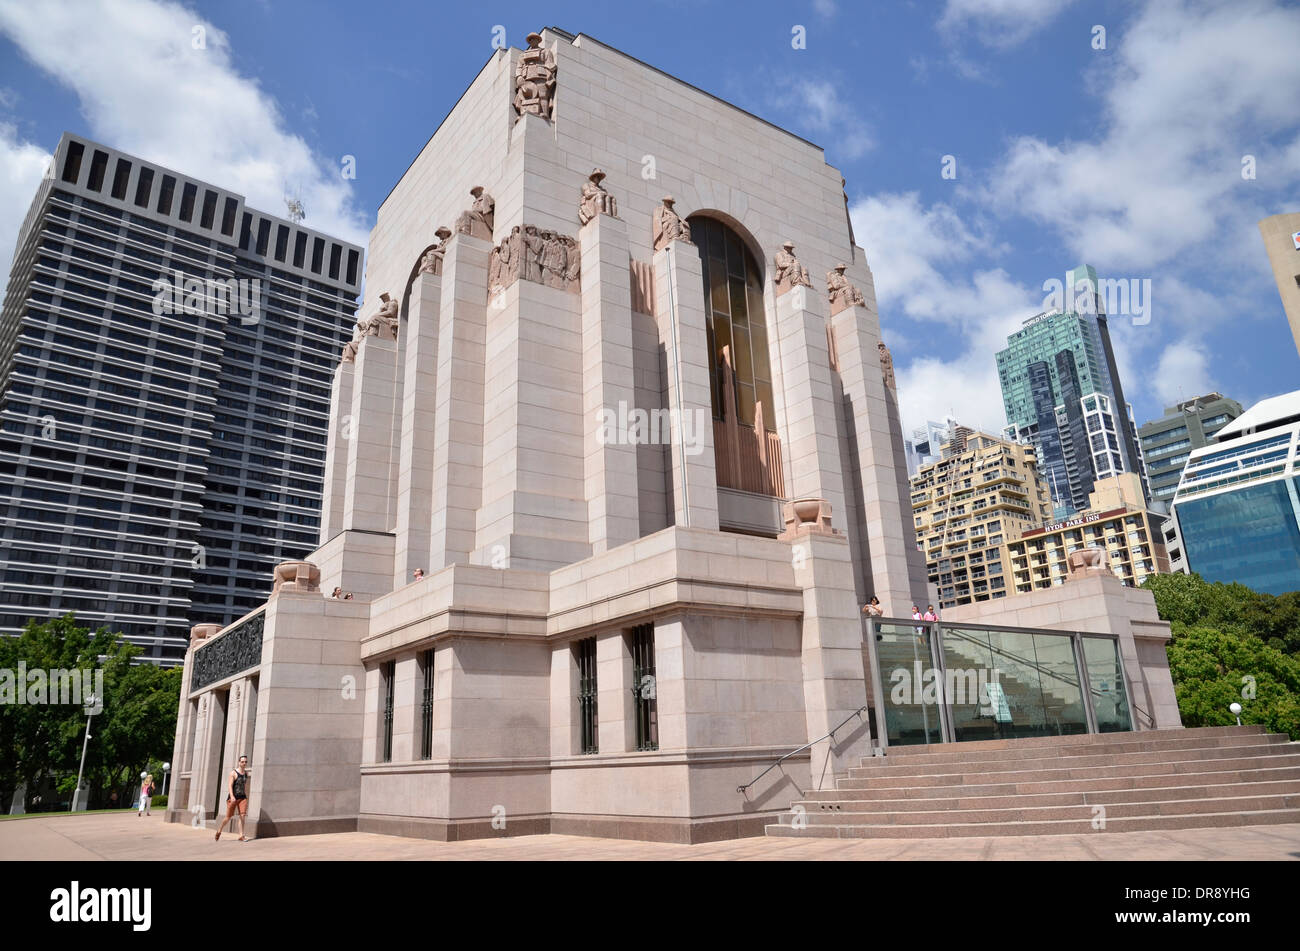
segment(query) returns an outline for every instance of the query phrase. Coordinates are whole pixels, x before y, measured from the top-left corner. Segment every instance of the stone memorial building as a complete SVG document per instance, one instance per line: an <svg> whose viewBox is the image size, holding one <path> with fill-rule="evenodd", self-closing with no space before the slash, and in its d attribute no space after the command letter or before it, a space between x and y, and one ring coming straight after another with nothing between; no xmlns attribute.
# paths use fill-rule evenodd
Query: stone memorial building
<svg viewBox="0 0 1300 951"><path fill-rule="evenodd" d="M875 595L894 619L928 597L926 567L916 545L891 360L881 334L868 258L854 243L843 180L819 147L588 37L551 29L494 54L384 201L371 237L360 318L334 375L320 547L303 562L281 564L267 604L223 630L200 626L192 633L176 739L173 821L210 821L224 800L224 777L241 753L251 757L251 822L257 836L352 830L451 838L556 832L686 841L757 834L808 788L826 788L852 764L891 742L862 606ZM1031 623L1074 632L1083 617L1122 665L1138 728L1179 726L1169 675L1137 642L1163 644L1168 626L1131 623L1149 607L1138 598L1097 598L1104 578L1079 586L1094 609L1070 614L1068 585Z"/></svg>

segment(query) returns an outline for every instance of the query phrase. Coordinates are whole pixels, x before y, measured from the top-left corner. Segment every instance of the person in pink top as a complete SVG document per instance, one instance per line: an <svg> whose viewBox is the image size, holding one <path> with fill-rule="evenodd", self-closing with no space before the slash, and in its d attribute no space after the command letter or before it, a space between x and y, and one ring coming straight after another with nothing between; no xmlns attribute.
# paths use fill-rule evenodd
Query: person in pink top
<svg viewBox="0 0 1300 951"><path fill-rule="evenodd" d="M927 610L921 619L928 621L938 621L939 619L937 614L933 605L932 604L927 606Z"/></svg>

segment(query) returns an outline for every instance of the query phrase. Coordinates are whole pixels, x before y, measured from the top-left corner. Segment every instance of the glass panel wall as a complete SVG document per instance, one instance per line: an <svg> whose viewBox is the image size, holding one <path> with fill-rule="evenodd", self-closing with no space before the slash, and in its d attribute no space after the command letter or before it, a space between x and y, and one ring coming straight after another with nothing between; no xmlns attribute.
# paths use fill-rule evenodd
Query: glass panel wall
<svg viewBox="0 0 1300 951"><path fill-rule="evenodd" d="M1088 703L1091 698L1099 732L1132 730L1117 640L1062 632L926 624L883 620L875 622L874 650L886 736L892 745L1082 734L1090 732ZM1079 640L1089 675L1086 681L1081 675L1075 641Z"/></svg>
<svg viewBox="0 0 1300 951"><path fill-rule="evenodd" d="M1102 733L1130 731L1132 727L1124 675L1117 642L1110 639L1083 637L1081 643L1090 691L1090 696L1098 731Z"/></svg>
<svg viewBox="0 0 1300 951"><path fill-rule="evenodd" d="M943 742L940 688L943 679L933 660L931 624L903 624L878 622L876 630L876 648L885 712L885 723L889 745L910 745Z"/></svg>

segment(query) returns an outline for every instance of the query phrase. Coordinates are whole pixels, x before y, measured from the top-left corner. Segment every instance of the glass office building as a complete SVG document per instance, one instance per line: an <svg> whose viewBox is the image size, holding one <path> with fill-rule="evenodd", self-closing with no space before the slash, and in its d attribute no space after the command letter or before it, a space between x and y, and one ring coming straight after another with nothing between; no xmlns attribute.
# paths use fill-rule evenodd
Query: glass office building
<svg viewBox="0 0 1300 951"><path fill-rule="evenodd" d="M1217 443L1191 453L1174 497L1173 514L1186 570L1200 574L1206 581L1237 582L1259 592L1276 594L1300 590L1300 468L1297 463L1297 443L1300 439L1300 391L1263 401L1219 430Z"/></svg>
<svg viewBox="0 0 1300 951"><path fill-rule="evenodd" d="M299 557L316 547L332 372L350 332L362 275L361 248L250 208L240 195L77 136L65 133L19 233L0 326L0 631L15 633L27 622L74 612L81 624L121 631L158 664L181 661L194 623L229 624L265 599L274 564Z"/></svg>
<svg viewBox="0 0 1300 951"><path fill-rule="evenodd" d="M1212 393L1193 398L1165 408L1162 418L1144 423L1139 429L1141 448L1146 464L1152 501L1169 504L1176 493L1183 469L1193 451L1211 444L1216 433L1243 412L1241 404L1218 393Z"/></svg>
<svg viewBox="0 0 1300 951"><path fill-rule="evenodd" d="M1081 292L1090 287L1091 312L1079 313L1068 310L1039 314L1025 321L1021 330L1008 337L1008 346L996 355L1007 421L1005 436L1036 446L1039 468L1053 495L1056 517L1063 518L1086 508L1094 482L1125 472L1137 473L1145 485L1146 476L1134 425L1118 374L1095 269L1085 265L1070 271L1069 282Z"/></svg>

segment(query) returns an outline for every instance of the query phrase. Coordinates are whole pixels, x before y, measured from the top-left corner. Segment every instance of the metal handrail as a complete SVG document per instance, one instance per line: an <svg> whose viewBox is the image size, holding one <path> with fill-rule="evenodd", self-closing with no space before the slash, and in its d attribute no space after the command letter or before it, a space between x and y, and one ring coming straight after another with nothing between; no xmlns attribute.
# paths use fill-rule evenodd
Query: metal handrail
<svg viewBox="0 0 1300 951"><path fill-rule="evenodd" d="M1133 708L1147 719L1149 726L1154 727L1156 722L1152 714L1149 713L1139 706L1136 701L1130 697L1130 701Z"/></svg>
<svg viewBox="0 0 1300 951"><path fill-rule="evenodd" d="M859 717L870 708L865 704L826 734L780 757L759 774L752 779L750 783L737 787L737 792L743 794L768 772L777 767L788 758L811 747L820 741L833 737L836 732L855 717Z"/></svg>

